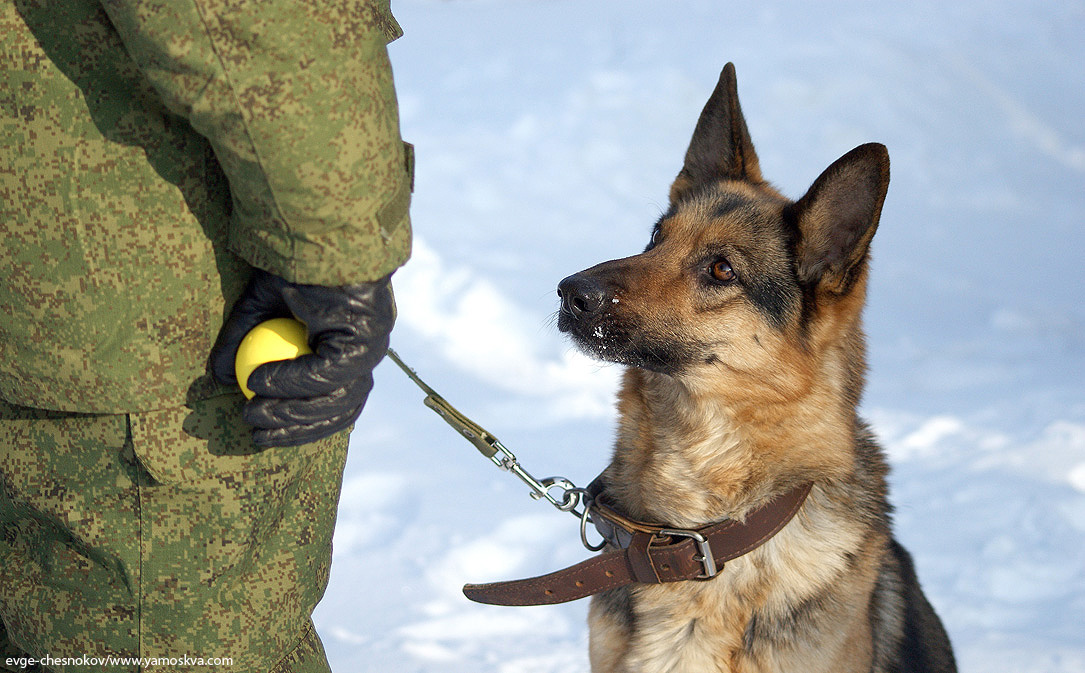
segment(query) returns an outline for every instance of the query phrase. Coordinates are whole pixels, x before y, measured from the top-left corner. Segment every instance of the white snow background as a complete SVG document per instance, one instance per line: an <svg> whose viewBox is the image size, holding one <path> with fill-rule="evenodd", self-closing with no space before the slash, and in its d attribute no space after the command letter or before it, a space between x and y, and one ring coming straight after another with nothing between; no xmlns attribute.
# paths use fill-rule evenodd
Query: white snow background
<svg viewBox="0 0 1085 673"><path fill-rule="evenodd" d="M893 178L873 252L872 282L866 318L871 366L863 408L890 455L897 535L915 555L922 583L950 632L962 672L1085 672L1085 271L1085 4L1079 0L925 0L902 3L680 0L397 0L393 7L407 34L391 46L405 137L417 146L414 258L395 277L400 316L392 344L441 394L500 438L536 476L563 475L585 486L609 460L617 369L578 356L554 326L557 281L583 267L642 250L684 154L696 119L726 61L736 62L742 103L767 178L797 199L827 165L857 144L877 140L890 148ZM459 593L462 584L543 574L586 558L573 517L531 500L515 478L496 469L422 404L422 394L387 360L378 368L376 389L353 435L337 527L331 583L315 619L336 672L582 673L587 671L585 601L554 607L505 608L473 605Z"/></svg>

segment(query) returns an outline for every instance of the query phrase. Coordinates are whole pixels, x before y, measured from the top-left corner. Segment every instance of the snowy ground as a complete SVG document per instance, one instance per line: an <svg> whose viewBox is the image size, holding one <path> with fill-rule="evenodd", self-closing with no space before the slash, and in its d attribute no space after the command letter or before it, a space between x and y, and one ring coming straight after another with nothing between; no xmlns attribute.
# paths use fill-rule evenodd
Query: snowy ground
<svg viewBox="0 0 1085 673"><path fill-rule="evenodd" d="M406 137L418 146L415 258L396 277L401 314L393 345L447 399L497 434L537 476L560 474L586 485L609 456L615 368L596 365L575 354L553 326L557 280L588 265L641 250L680 163L697 115L726 60L736 62L743 105L767 176L796 199L828 163L863 141L883 141L893 157L893 179L877 239L867 322L872 367L864 407L892 459L898 534L916 556L922 581L954 640L962 672L1085 672L1085 309L1081 260L1085 250L1085 4L1078 0L733 3L714 0L397 0L393 7L408 35L391 46ZM331 585L315 619L337 672L586 673L585 601L556 607L506 608L473 605L460 595L460 585L550 571L584 558L573 518L529 499L518 483L489 464L420 403L422 395L387 361L352 443L336 538Z"/></svg>

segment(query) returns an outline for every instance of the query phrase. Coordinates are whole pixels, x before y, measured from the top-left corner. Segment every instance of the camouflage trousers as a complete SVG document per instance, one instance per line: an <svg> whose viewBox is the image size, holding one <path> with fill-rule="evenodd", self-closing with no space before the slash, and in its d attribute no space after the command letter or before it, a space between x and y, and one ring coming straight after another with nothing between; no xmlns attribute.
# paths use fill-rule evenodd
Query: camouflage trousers
<svg viewBox="0 0 1085 673"><path fill-rule="evenodd" d="M328 664L309 617L326 588L331 556L331 540L346 454L347 432L299 448L258 450L240 419L240 397L228 394L182 408L123 415L90 415L33 410L0 404L0 670L73 672L92 671L210 671L274 673L328 671ZM140 657L142 664L118 661L109 657ZM27 657L45 662L25 668Z"/></svg>

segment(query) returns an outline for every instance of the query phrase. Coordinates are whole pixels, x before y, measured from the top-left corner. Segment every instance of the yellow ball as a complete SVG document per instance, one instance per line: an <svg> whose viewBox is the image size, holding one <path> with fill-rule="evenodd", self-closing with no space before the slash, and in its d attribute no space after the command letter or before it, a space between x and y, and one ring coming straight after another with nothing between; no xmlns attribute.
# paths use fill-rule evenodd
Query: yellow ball
<svg viewBox="0 0 1085 673"><path fill-rule="evenodd" d="M307 329L304 324L296 320L288 318L277 318L260 323L245 336L239 345L235 361L235 374L245 398L252 399L255 395L246 385L249 377L256 368L268 362L292 359L313 352L308 345Z"/></svg>

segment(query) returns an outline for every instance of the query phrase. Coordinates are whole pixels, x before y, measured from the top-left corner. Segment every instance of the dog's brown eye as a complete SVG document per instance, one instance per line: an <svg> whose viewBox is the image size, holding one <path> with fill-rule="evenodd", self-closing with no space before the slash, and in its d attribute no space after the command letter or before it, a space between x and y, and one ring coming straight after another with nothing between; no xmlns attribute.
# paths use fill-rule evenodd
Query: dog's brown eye
<svg viewBox="0 0 1085 673"><path fill-rule="evenodd" d="M714 280L721 283L728 283L736 280L736 274L730 264L726 259L719 259L712 263L709 269L711 275Z"/></svg>

